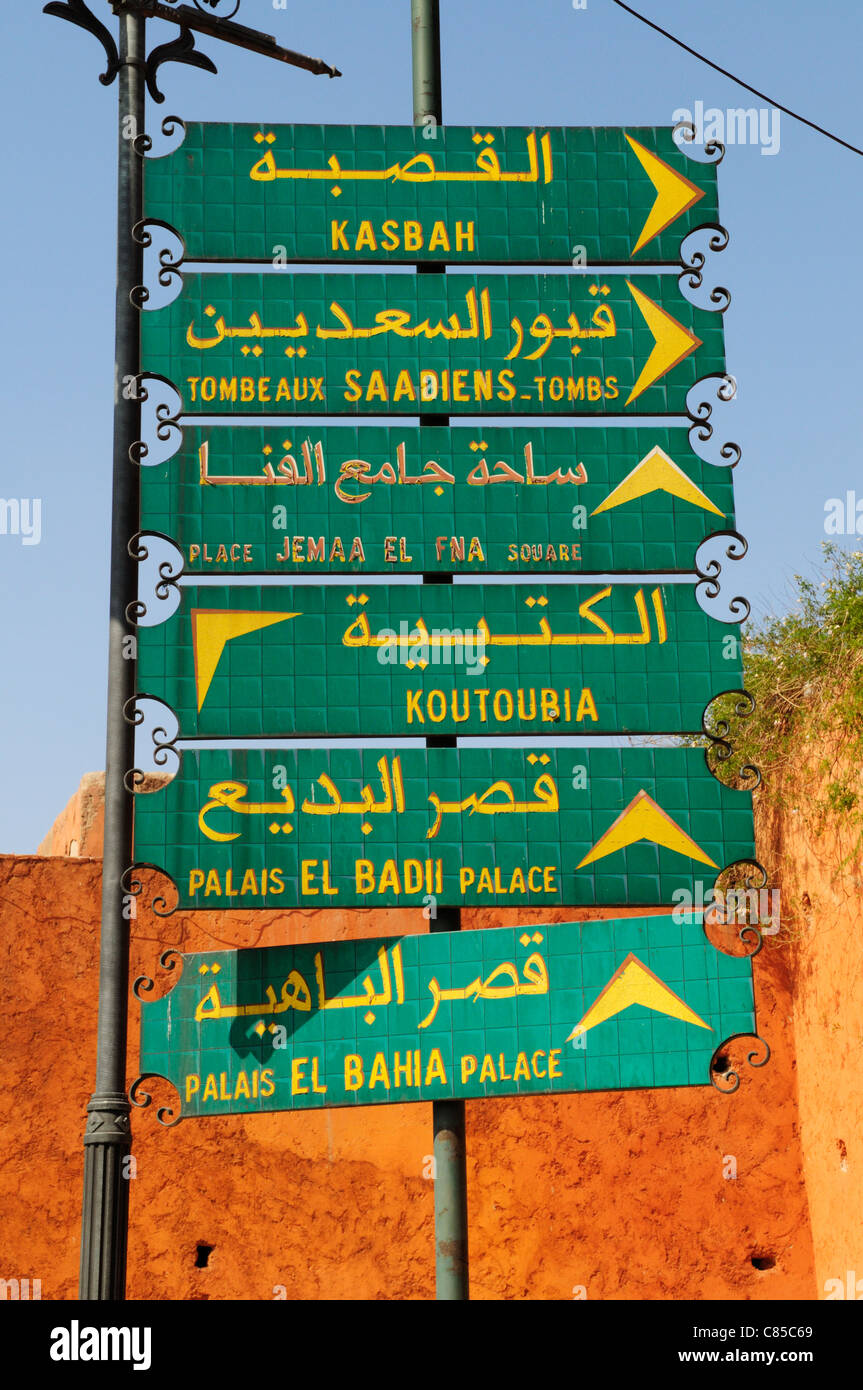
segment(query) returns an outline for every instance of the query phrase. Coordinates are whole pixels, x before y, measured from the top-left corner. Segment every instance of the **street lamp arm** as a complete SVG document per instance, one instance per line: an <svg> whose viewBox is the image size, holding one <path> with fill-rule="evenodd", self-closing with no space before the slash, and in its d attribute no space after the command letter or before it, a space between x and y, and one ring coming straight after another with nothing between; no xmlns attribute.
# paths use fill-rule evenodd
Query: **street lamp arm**
<svg viewBox="0 0 863 1390"><path fill-rule="evenodd" d="M315 75L342 76L338 69L322 61L280 46L272 36L214 15L210 15L188 4L163 3L163 0L110 0L115 12L133 12L144 18L157 18L180 24L182 28L189 29L306 70Z"/></svg>
<svg viewBox="0 0 863 1390"><path fill-rule="evenodd" d="M195 31L305 70L315 75L342 76L339 70L323 61L280 46L272 36L205 12L187 4L175 4L175 0L110 0L114 14L132 13L143 18L157 18L178 24L181 30L178 38L153 50L147 61L147 86L153 99L158 102L165 100L155 83L155 72L162 63L169 61L182 62L216 73L217 69L210 59L194 49L194 35L189 31ZM121 65L116 43L110 31L92 12L83 0L52 0L43 6L43 13L66 20L90 32L101 41L107 57L107 69L98 79L104 86L112 83Z"/></svg>

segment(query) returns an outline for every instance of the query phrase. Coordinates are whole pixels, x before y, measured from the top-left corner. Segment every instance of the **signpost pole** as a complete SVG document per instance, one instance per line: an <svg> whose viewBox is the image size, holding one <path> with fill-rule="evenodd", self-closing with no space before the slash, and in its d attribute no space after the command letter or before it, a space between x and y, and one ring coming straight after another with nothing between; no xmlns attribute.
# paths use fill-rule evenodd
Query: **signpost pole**
<svg viewBox="0 0 863 1390"><path fill-rule="evenodd" d="M433 1136L435 1216L436 1298L440 1301L460 1301L469 1299L465 1106L462 1100L433 1101ZM411 0L414 125L424 126L430 117L438 127L442 120L439 0ZM430 918L430 931L460 931L461 914L458 908L439 906ZM456 746L455 737L439 737L426 739L427 747ZM418 273L444 273L445 267L439 263L422 263L417 266ZM449 416L423 416L419 425L449 425ZM426 573L423 582L453 583L450 574Z"/></svg>
<svg viewBox="0 0 863 1390"><path fill-rule="evenodd" d="M413 97L414 113L414 125L421 125L426 117L432 117L439 125L442 120L439 0L411 0Z"/></svg>
<svg viewBox="0 0 863 1390"><path fill-rule="evenodd" d="M142 283L143 251L132 231L143 215L143 141L145 114L145 18L118 5L119 25L118 192L112 519L104 842L96 1084L87 1108L80 1276L81 1299L116 1300L124 1298L129 1200L130 1106L126 1094L129 922L124 915L124 874L132 862L133 798L124 777L134 766L135 726L126 718L128 702L136 691L136 665L126 609L137 597L137 562L130 553L130 542L139 530L139 479L130 449L140 438L140 403L136 398L140 359L140 313L131 292Z"/></svg>
<svg viewBox="0 0 863 1390"><path fill-rule="evenodd" d="M144 209L145 90L163 61L185 62L217 72L209 57L188 51L194 47L193 29L317 74L341 76L336 68L279 46L272 37L184 6L175 11L156 0L110 0L118 22L118 41L82 0L49 0L43 12L75 24L100 39L109 64L100 80L107 86L118 76L118 172L112 516L105 805L97 1044L96 1086L87 1108L79 1290L81 1299L121 1300L125 1294L131 1139L126 1077L130 894L124 878L133 863L133 788L127 783L134 770L135 726L131 705L137 690L136 616L138 556L134 548L140 531L140 482L136 450L141 438L141 321L136 290L143 282L143 243L137 239ZM180 41L146 54L146 15L180 24Z"/></svg>

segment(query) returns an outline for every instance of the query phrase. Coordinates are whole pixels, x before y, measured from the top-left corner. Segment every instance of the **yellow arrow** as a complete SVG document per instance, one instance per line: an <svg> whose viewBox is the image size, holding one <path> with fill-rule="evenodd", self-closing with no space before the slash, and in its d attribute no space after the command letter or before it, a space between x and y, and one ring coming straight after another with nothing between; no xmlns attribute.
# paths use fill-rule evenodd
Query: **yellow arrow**
<svg viewBox="0 0 863 1390"><path fill-rule="evenodd" d="M669 456L659 446L655 446L594 510L590 515L595 515L659 490L664 491L696 506L724 517L724 515Z"/></svg>
<svg viewBox="0 0 863 1390"><path fill-rule="evenodd" d="M626 283L654 339L654 346L625 404L627 406L664 375L702 345L702 341L689 331L668 313L627 280Z"/></svg>
<svg viewBox="0 0 863 1390"><path fill-rule="evenodd" d="M631 1006L638 1004L690 1024L712 1031L712 1026L703 1021L690 1007L631 952L602 990L566 1040L570 1041Z"/></svg>
<svg viewBox="0 0 863 1390"><path fill-rule="evenodd" d="M198 711L202 707L226 643L234 638L248 634L301 615L297 613L265 613L236 610L208 610L194 609L191 613L192 632Z"/></svg>
<svg viewBox="0 0 863 1390"><path fill-rule="evenodd" d="M704 192L688 179L627 134L626 139L656 189L657 196L632 252L633 256L655 237L704 196Z"/></svg>
<svg viewBox="0 0 863 1390"><path fill-rule="evenodd" d="M642 788L575 869L581 868L641 840L647 840L716 868L715 863Z"/></svg>

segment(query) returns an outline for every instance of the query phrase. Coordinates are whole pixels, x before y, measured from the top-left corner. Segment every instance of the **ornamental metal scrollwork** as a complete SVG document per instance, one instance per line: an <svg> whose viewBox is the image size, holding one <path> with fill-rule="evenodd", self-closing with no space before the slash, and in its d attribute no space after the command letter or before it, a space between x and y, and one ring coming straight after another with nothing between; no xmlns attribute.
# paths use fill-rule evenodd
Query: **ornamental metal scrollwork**
<svg viewBox="0 0 863 1390"><path fill-rule="evenodd" d="M164 117L161 123L161 133L167 137L172 136L177 128L181 129L185 139L186 125L183 119L175 115L169 115Z"/></svg>
<svg viewBox="0 0 863 1390"><path fill-rule="evenodd" d="M176 747L179 731L171 738L166 729L160 727L152 729L151 734L153 746L152 758L155 765L161 768L167 764L169 752L174 754L177 759L178 767L181 759L181 751Z"/></svg>
<svg viewBox="0 0 863 1390"><path fill-rule="evenodd" d="M194 66L214 74L219 72L212 59L195 48L195 34L181 23L180 34L176 39L158 46L152 50L146 61L145 78L148 90L154 102L161 104L165 101L165 96L156 83L156 74L160 66L171 61Z"/></svg>
<svg viewBox="0 0 863 1390"><path fill-rule="evenodd" d="M146 250L153 244L153 237L148 228L152 226L157 226L171 233L181 244L181 252L178 260L173 260L171 248L163 246L159 253L159 263L158 282L162 287L171 288L174 275L182 283L181 267L185 258L186 247L184 238L171 224L161 219L146 216L132 228L132 238Z"/></svg>
<svg viewBox="0 0 863 1390"><path fill-rule="evenodd" d="M182 965L183 955L179 948L169 947L159 956L159 964L164 970L171 972L175 970L178 962ZM132 991L136 999L143 1003L148 1002L143 996L152 992L155 986L154 980L145 974L136 978L133 984Z"/></svg>
<svg viewBox="0 0 863 1390"><path fill-rule="evenodd" d="M685 144L693 144L697 138L697 129L694 123L690 121L681 121L672 128L672 139L679 149L680 145L675 137L679 136L681 141ZM724 144L717 140L710 140L703 147L703 151L707 158L704 162L711 163L717 165L723 160L726 151Z"/></svg>
<svg viewBox="0 0 863 1390"><path fill-rule="evenodd" d="M151 1105L153 1098L149 1092L142 1089L143 1085L154 1080L166 1081L170 1085L166 1078L157 1073L147 1073L138 1076L131 1086L129 1091L128 1098L131 1104L138 1108L146 1108ZM172 1127L178 1123L182 1117L181 1112L168 1105L157 1106L156 1113L157 1120L164 1128Z"/></svg>
<svg viewBox="0 0 863 1390"><path fill-rule="evenodd" d="M706 443L712 438L714 431L711 421L714 407L712 402L703 399L693 408L687 399L687 415L694 422L689 432L690 443L694 446L695 441ZM729 373L724 374L711 374L699 379L692 387L689 394L710 381L719 381L716 391L717 399L723 402L730 402L737 395L737 380ZM720 447L720 457L733 468L740 459L742 451L737 442L727 441Z"/></svg>
<svg viewBox="0 0 863 1390"><path fill-rule="evenodd" d="M767 885L768 877L765 867L757 859L743 859L732 862L724 868L716 881L718 885L720 880L749 865L756 873L743 875L742 891L746 897L746 908L749 906L748 895L751 891L760 895ZM764 942L759 922L746 921L740 927L738 937L741 943L749 948L745 953L747 957L752 958L760 952ZM741 885L733 884L725 889L719 889L726 904L731 897L741 891ZM729 925L727 915L717 919L718 925ZM739 925L739 919L735 919L732 924ZM734 901L736 912L738 904L735 896Z"/></svg>
<svg viewBox="0 0 863 1390"><path fill-rule="evenodd" d="M128 867L121 876L120 882L124 893L133 897L140 897L143 892L143 881L137 876L145 871L166 879L173 891L174 901L172 906L168 906L168 897L164 891L152 899L148 907L156 916L165 917L173 915L177 908L179 900L179 892L173 878L158 866L145 862L136 862Z"/></svg>
<svg viewBox="0 0 863 1390"><path fill-rule="evenodd" d="M150 736L153 747L152 762L158 768L165 767L168 763L168 754L173 753L177 760L177 769L181 760L181 750L176 746L179 735L179 727L172 736L162 725L150 728ZM140 705L145 701L154 705L159 705L172 714L176 725L176 717L171 709L161 700L144 692L138 692L126 701L123 708L123 717L128 724L138 728L146 723L147 717ZM124 774L124 784L128 792L133 793L140 792L149 774L138 768L130 768Z"/></svg>
<svg viewBox="0 0 863 1390"><path fill-rule="evenodd" d="M157 422L156 435L160 441L166 441L170 439L170 432L172 428L177 429L182 439L183 433L182 428L178 423L182 411L182 407L175 413L171 413L170 406L165 402L161 402L157 405L155 413Z"/></svg>
<svg viewBox="0 0 863 1390"><path fill-rule="evenodd" d="M123 708L123 717L125 722L136 728L141 726L145 720L144 712L137 707L138 696L134 695L125 702ZM126 791L132 795L145 780L145 773L139 768L130 768L124 772L123 781Z"/></svg>
<svg viewBox="0 0 863 1390"><path fill-rule="evenodd" d="M725 227L717 223L704 223L687 235L681 245L681 272L677 282L683 290L685 280L687 289L695 290L701 288L704 278L703 273L707 260L705 253L694 247L687 261L684 247L687 241L699 233L711 232L707 247L711 252L718 253L726 249L730 240L730 235ZM720 313L724 313L730 305L732 296L729 290L723 286L715 286L709 293L709 301Z"/></svg>
<svg viewBox="0 0 863 1390"><path fill-rule="evenodd" d="M110 31L90 10L83 0L52 0L43 6L43 13L66 20L90 32L102 43L107 59L107 67L105 73L98 75L101 85L110 86L115 79L121 65L116 43Z"/></svg>
<svg viewBox="0 0 863 1390"><path fill-rule="evenodd" d="M757 706L754 697L746 690L741 688L722 692L709 701L702 715L702 732L710 742L704 749L705 764L712 776L722 781L718 774L718 765L726 763L733 755L735 750L728 736L731 731L730 717L718 717L711 721L711 710L721 701L738 697L732 713L738 719L749 718ZM741 766L737 773L738 785L737 789L755 791L762 783L761 769L757 765L748 763ZM715 764L711 764L711 758L715 758Z"/></svg>
<svg viewBox="0 0 863 1390"><path fill-rule="evenodd" d="M185 564L184 556L180 555L180 569L174 569L174 561L169 558L159 562L159 581L155 587L155 592L160 601L168 598L170 590L174 588L179 594L179 581L183 576ZM155 535L167 542L174 544L173 539L160 533L153 532L149 534Z"/></svg>
<svg viewBox="0 0 863 1390"><path fill-rule="evenodd" d="M763 1067L770 1060L771 1050L766 1041L755 1033L739 1033L731 1036L718 1046L711 1060L709 1073L711 1083L721 1094L731 1094L737 1091L740 1085L740 1074L734 1069L727 1051L730 1044L741 1039L753 1039L758 1045L747 1053L745 1061L754 1068ZM759 1049L763 1049L764 1055L759 1059Z"/></svg>
<svg viewBox="0 0 863 1390"><path fill-rule="evenodd" d="M143 536L149 533L137 532L130 539L127 545L127 551L130 557L142 563L149 558L149 552L146 546L142 542Z"/></svg>
<svg viewBox="0 0 863 1390"><path fill-rule="evenodd" d="M719 597L721 590L719 579L722 569L721 559L714 557L707 561L703 569L699 564L696 554L695 571L699 576L699 581L695 586L696 595L703 590L703 597L713 599ZM744 558L748 551L748 543L745 537L734 529L712 533L702 544L728 537L730 543L725 550L725 559L738 560ZM728 601L728 609L731 616L729 620L743 622L749 617L751 606L744 596L738 595Z"/></svg>
<svg viewBox="0 0 863 1390"><path fill-rule="evenodd" d="M227 20L231 19L238 13L241 4L241 0L234 0L233 8L226 13L220 13L214 16L219 19ZM194 0L195 7L204 12L203 7L204 4L208 5L211 10L217 10L222 0L202 0ZM231 0L226 0L229 5Z"/></svg>
<svg viewBox="0 0 863 1390"><path fill-rule="evenodd" d="M148 610L146 602L139 599L135 599L128 604L125 609L125 618L129 625L137 628L140 624L140 620L147 616Z"/></svg>
<svg viewBox="0 0 863 1390"><path fill-rule="evenodd" d="M173 414L167 401L160 401L155 408L155 418L157 422L155 433L158 440L165 442L171 439L171 430L175 429L179 436L174 452L181 446L184 435L183 428L179 422L183 411L183 402L175 384L163 375L151 372L142 372L136 378L136 399L143 403L149 400L149 393L144 381L157 381L168 387L179 402ZM137 440L129 447L130 462L141 464L148 457L149 447L145 441Z"/></svg>
<svg viewBox="0 0 863 1390"><path fill-rule="evenodd" d="M179 557L180 563L179 569L175 568L174 558L163 559L159 564L159 580L153 589L159 600L167 600L172 588L179 592L179 581L184 572L185 561L181 552L176 551L176 539L159 531L149 530L145 532L137 532L130 540L127 547L130 557L143 564L149 557L149 551L145 542L146 538L158 539L172 546Z"/></svg>

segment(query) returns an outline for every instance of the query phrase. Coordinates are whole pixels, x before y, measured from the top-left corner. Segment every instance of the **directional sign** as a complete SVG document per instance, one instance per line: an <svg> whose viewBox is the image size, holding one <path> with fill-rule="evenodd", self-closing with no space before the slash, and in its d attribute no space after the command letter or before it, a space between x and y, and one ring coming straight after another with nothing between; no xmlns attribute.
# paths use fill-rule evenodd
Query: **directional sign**
<svg viewBox="0 0 863 1390"><path fill-rule="evenodd" d="M668 904L678 889L704 895L722 869L755 853L751 793L727 788L709 773L701 748L567 748L521 748L283 749L182 752L178 773L165 789L136 798L135 860L157 866L176 882L180 906L223 911L230 908L426 906L432 900L453 905Z"/></svg>
<svg viewBox="0 0 863 1390"><path fill-rule="evenodd" d="M654 917L509 928L183 955L181 977L167 995L142 1007L141 1072L166 1077L180 1093L181 1113L189 1116L421 1101L709 1084L711 1059L726 1038L755 1030L751 960L723 955L708 943L698 920Z"/></svg>
<svg viewBox="0 0 863 1390"><path fill-rule="evenodd" d="M697 308L682 296L675 276L502 275L304 274L284 276L272 274L184 275L182 293L168 306L142 314L142 357L145 371L161 375L176 384L188 415L392 414L686 414L686 394L701 376L725 372L722 315Z"/></svg>
<svg viewBox="0 0 863 1390"><path fill-rule="evenodd" d="M704 708L719 692L741 685L739 625L720 623L702 611L692 585L647 582L511 585L371 586L358 592L347 586L186 586L180 609L163 624L138 630L139 681L143 691L166 702L178 716L181 738L381 735L656 732L701 731Z"/></svg>
<svg viewBox="0 0 863 1390"><path fill-rule="evenodd" d="M141 468L142 528L171 536L183 551L186 574L412 573L438 571L472 573L536 571L567 576L575 572L692 571L696 551L708 534L734 526L731 470L706 463L691 451L686 429L608 428L458 429L340 425L290 430L285 423L260 427L186 427L179 454L158 466Z"/></svg>
<svg viewBox="0 0 863 1390"><path fill-rule="evenodd" d="M183 143L169 155L146 160L146 216L168 222L182 234L188 260L310 261L495 263L624 264L632 260L678 263L680 242L694 227L717 221L716 166L689 160L673 141L670 128L585 128L415 127L213 124L188 124Z"/></svg>

